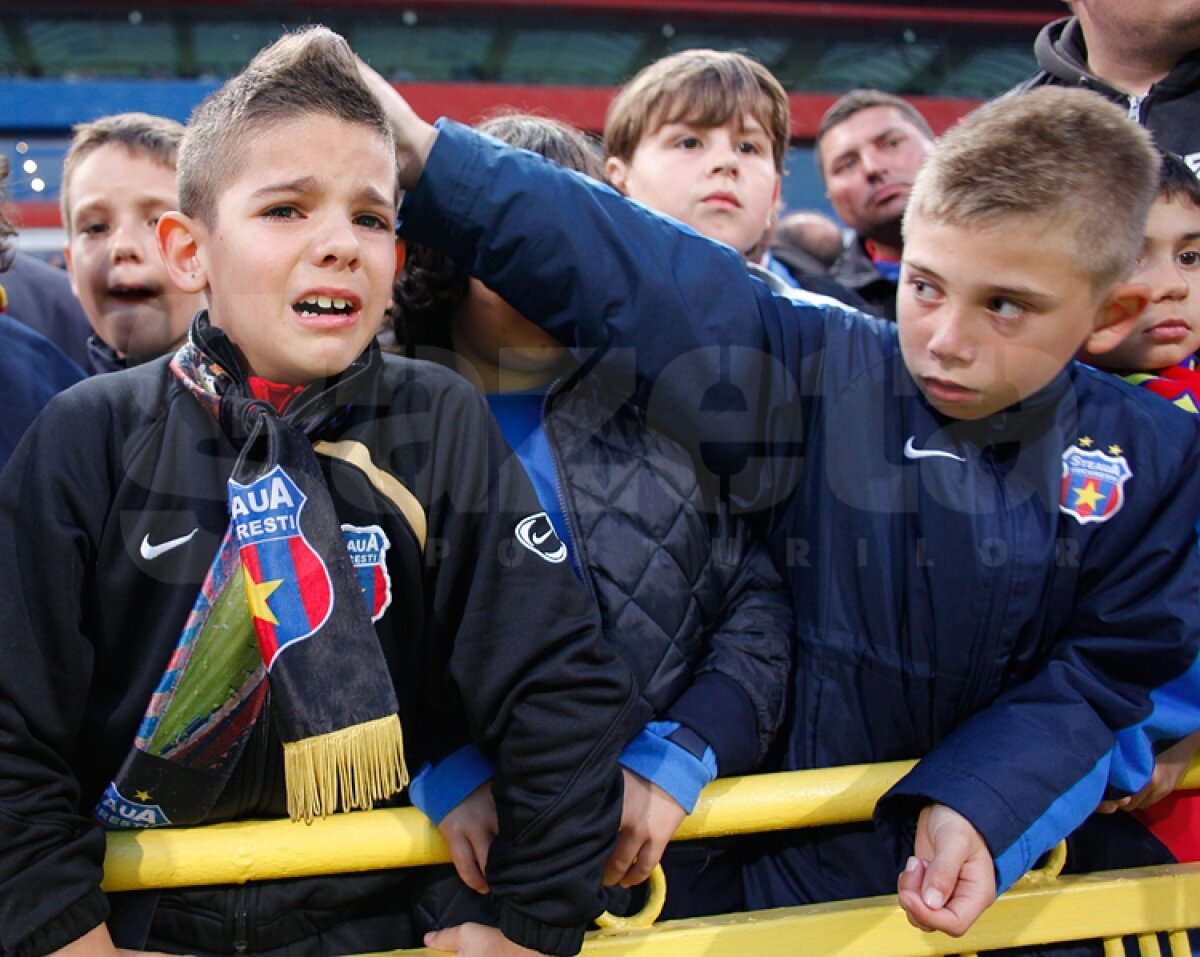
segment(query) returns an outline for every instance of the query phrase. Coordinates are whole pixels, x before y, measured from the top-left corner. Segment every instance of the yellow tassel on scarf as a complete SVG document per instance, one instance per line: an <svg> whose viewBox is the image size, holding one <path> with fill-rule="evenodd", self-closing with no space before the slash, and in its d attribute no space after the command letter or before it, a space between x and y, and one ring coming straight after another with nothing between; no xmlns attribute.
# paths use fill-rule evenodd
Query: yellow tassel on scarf
<svg viewBox="0 0 1200 957"><path fill-rule="evenodd" d="M285 777L289 815L292 820L310 823L316 817L324 817L336 810L371 809L375 801L386 799L402 790L408 783L409 777L404 758L402 729L398 716L394 714L317 736L284 743Z"/></svg>

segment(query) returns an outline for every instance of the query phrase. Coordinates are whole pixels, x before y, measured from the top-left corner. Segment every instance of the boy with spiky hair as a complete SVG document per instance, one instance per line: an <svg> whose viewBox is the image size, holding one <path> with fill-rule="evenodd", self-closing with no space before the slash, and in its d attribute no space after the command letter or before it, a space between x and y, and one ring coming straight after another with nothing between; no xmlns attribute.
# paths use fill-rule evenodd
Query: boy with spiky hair
<svg viewBox="0 0 1200 957"><path fill-rule="evenodd" d="M0 482L0 703L0 948L9 953L111 954L116 946L185 953L354 953L417 946L410 909L428 878L405 869L106 897L100 888L106 828L183 825L287 814L300 821L396 799L412 768L439 759L473 739L494 764L499 833L487 862L502 929L469 927L463 954L573 954L601 904L601 877L620 814L618 750L644 719L627 670L600 638L587 595L563 562L532 488L515 467L479 393L443 368L382 355L373 341L389 299L395 268L396 152L389 125L342 38L318 27L280 39L199 108L179 151L181 211L162 215L157 235L172 280L209 301L179 352L120 375L96 377L52 403L23 441Z"/></svg>
<svg viewBox="0 0 1200 957"><path fill-rule="evenodd" d="M63 251L71 284L94 331L88 342L88 372L99 373L119 370L172 352L181 345L192 317L205 304L201 295L182 291L172 284L158 249L155 230L159 216L177 207L176 158L185 127L171 119L143 113L131 112L111 115L76 126L64 163L60 204L67 241Z"/></svg>
<svg viewBox="0 0 1200 957"><path fill-rule="evenodd" d="M751 278L733 253L615 196L447 122L430 127L382 79L372 77L399 133L405 235L443 249L526 316L577 348L628 349L651 421L687 444L726 479L736 503L759 519L792 591L796 622L793 707L778 766L793 769L919 758L916 767L882 798L870 825L771 836L748 872L748 890L758 906L893 893L916 926L961 934L1005 888L1094 811L1102 797L1137 791L1151 774L1155 749L1197 728L1200 568L1194 525L1200 506L1200 444L1192 421L1135 388L1071 361L1082 345L1097 354L1121 341L1146 304L1144 288L1125 281L1155 189L1157 157L1147 135L1110 104L1084 91L1045 90L985 106L953 130L920 175L907 213L897 325L776 296Z"/></svg>

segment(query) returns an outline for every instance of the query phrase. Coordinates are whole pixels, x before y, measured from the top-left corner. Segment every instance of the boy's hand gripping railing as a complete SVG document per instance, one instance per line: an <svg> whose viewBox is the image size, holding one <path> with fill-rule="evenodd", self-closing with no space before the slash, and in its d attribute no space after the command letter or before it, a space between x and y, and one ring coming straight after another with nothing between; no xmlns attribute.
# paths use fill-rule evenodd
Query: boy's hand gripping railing
<svg viewBox="0 0 1200 957"><path fill-rule="evenodd" d="M662 883L652 887L650 906L641 914L621 920L587 938L585 954L728 957L793 955L802 940L804 952L840 957L914 957L918 955L968 954L981 950L1102 937L1107 957L1124 954L1120 935L1136 935L1141 954L1159 954L1154 931L1169 931L1171 957L1190 953L1183 928L1200 926L1200 863L1057 878L1064 853L1059 847L1040 871L1032 872L996 902L961 940L910 928L893 896L649 925L661 905ZM193 829L162 829L110 834L104 888L109 891L248 881L449 862L448 850L438 831L414 808L396 808L334 816L305 828L285 820L229 823ZM708 786L676 837L690 839L869 820L876 800L912 766L911 761L722 779ZM1194 760L1179 787L1200 789L1200 760Z"/></svg>

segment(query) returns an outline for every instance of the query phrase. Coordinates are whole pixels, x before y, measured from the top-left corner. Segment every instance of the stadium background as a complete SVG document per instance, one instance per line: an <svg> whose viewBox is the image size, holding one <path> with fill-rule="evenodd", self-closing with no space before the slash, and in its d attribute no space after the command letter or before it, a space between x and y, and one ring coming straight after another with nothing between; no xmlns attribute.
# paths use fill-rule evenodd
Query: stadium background
<svg viewBox="0 0 1200 957"><path fill-rule="evenodd" d="M777 0L363 0L335 4L289 0L228 0L204 4L175 0L144 3L38 1L0 4L0 150L10 163L7 191L23 249L51 257L63 244L57 205L62 156L75 123L122 110L142 110L186 120L195 104L285 28L320 21L343 33L362 56L399 86L420 113L472 122L505 106L540 111L598 133L614 90L650 61L693 46L745 50L778 75L790 95L794 137L783 191L786 206L827 208L810 149L820 115L838 94L859 85L880 88L912 99L939 132L981 101L1003 92L1034 70L1033 41L1040 26L1067 12L1061 0L985 0L981 2L809 2Z"/></svg>

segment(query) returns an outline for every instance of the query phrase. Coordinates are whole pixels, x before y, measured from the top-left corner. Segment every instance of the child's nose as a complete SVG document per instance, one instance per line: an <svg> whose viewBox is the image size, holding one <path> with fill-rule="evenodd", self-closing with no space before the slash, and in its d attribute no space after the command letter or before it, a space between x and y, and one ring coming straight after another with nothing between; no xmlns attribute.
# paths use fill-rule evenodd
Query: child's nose
<svg viewBox="0 0 1200 957"><path fill-rule="evenodd" d="M360 248L353 224L348 221L331 222L318 241L316 247L317 259L323 263L344 267L352 267L358 263Z"/></svg>
<svg viewBox="0 0 1200 957"><path fill-rule="evenodd" d="M948 307L934 320L935 324L929 339L928 347L931 354L940 361L949 364L962 364L971 361L974 350L968 331L966 317L959 311Z"/></svg>
<svg viewBox="0 0 1200 957"><path fill-rule="evenodd" d="M110 243L110 255L113 263L130 262L140 262L144 259L147 239L142 228L126 224L117 224L114 228Z"/></svg>

